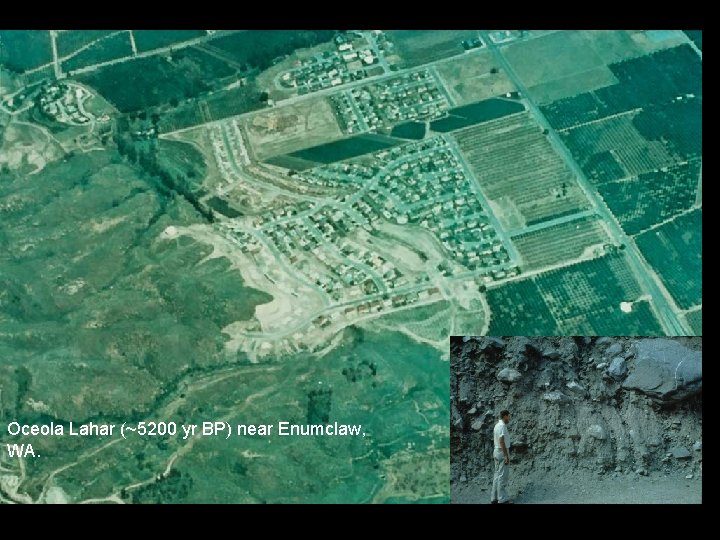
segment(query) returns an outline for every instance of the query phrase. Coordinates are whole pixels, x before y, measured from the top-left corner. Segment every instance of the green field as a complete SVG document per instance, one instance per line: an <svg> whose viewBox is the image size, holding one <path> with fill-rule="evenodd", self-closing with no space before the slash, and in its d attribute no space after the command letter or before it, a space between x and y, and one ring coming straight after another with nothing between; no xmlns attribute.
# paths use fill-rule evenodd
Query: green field
<svg viewBox="0 0 720 540"><path fill-rule="evenodd" d="M492 314L489 335L661 335L663 331L646 300L638 300L641 291L621 254L617 253L582 262L488 290L488 300ZM620 302L633 302L631 313L624 313L620 308Z"/></svg>
<svg viewBox="0 0 720 540"><path fill-rule="evenodd" d="M261 108L265 105L261 100L261 93L253 82L246 85L227 90L220 90L199 98L185 102L161 115L160 132L168 132L201 124L211 121L219 120Z"/></svg>
<svg viewBox="0 0 720 540"><path fill-rule="evenodd" d="M480 184L493 205L493 209L502 224L509 230L521 229L527 225L540 222L587 208L589 203L569 169L550 144L538 125L529 114L525 112L501 118L461 130L453 134Z"/></svg>
<svg viewBox="0 0 720 540"><path fill-rule="evenodd" d="M532 270L580 257L588 247L601 245L610 242L598 219L591 217L575 220L532 232L513 237L512 241L524 261L521 265L524 270Z"/></svg>
<svg viewBox="0 0 720 540"><path fill-rule="evenodd" d="M332 30L247 30L214 39L208 42L207 46L226 54L233 60L238 63L262 70L271 66L276 59L292 53L299 48L311 47L318 44L331 41L336 32Z"/></svg>
<svg viewBox="0 0 720 540"><path fill-rule="evenodd" d="M132 30L138 52L142 52L160 48L167 47L175 43L186 41L199 37L206 36L208 33L204 30Z"/></svg>
<svg viewBox="0 0 720 540"><path fill-rule="evenodd" d="M53 61L50 34L45 30L0 30L0 62L13 71L22 72L49 63Z"/></svg>
<svg viewBox="0 0 720 540"><path fill-rule="evenodd" d="M620 252L596 259L586 261L543 274L534 279L560 328L562 335L658 335L664 332L645 301L636 301L643 293ZM624 313L620 308L620 302L634 302L631 313Z"/></svg>
<svg viewBox="0 0 720 540"><path fill-rule="evenodd" d="M504 284L499 287L487 289L487 298L490 309L490 323L488 334L496 336L507 335L559 335L561 331L533 279L527 279Z"/></svg>
<svg viewBox="0 0 720 540"><path fill-rule="evenodd" d="M556 101L541 108L550 123L557 129L565 129L620 113L654 105L662 109L669 106L680 96L692 95L698 98L702 98L702 61L689 45L682 45L608 65L619 83Z"/></svg>
<svg viewBox="0 0 720 540"><path fill-rule="evenodd" d="M698 160L668 168L664 171L655 171L616 181L603 183L598 186L599 191L608 206L621 224L627 234L634 235L654 225L670 218L688 209L695 203L700 165Z"/></svg>
<svg viewBox="0 0 720 540"><path fill-rule="evenodd" d="M120 58L132 56L133 53L128 32L122 32L103 38L99 40L77 54L62 62L62 68L69 72L88 66Z"/></svg>
<svg viewBox="0 0 720 540"><path fill-rule="evenodd" d="M657 272L680 308L686 309L702 303L702 209L696 209L674 219L650 231L646 231L636 237L636 243L646 259Z"/></svg>
<svg viewBox="0 0 720 540"><path fill-rule="evenodd" d="M379 135L367 134L352 137L304 149L289 154L289 156L319 163L326 164L342 161L371 153L394 146L402 141Z"/></svg>
<svg viewBox="0 0 720 540"><path fill-rule="evenodd" d="M153 56L135 59L101 68L90 73L86 73L77 78L81 81L95 88L122 112L130 112L160 105L177 106L180 101L196 97L213 89L219 79L223 79L235 74L236 70L225 63L199 50L187 48L176 52L169 59L165 56Z"/></svg>
<svg viewBox="0 0 720 540"><path fill-rule="evenodd" d="M68 30L58 32L56 42L59 57L63 57L69 55L80 48L98 39L106 36L114 32L119 32L114 30Z"/></svg>
<svg viewBox="0 0 720 540"><path fill-rule="evenodd" d="M558 31L526 41L519 41L505 46L503 50L504 55L528 89L532 97L541 103L571 96L613 83L616 79L583 31Z"/></svg>
<svg viewBox="0 0 720 540"><path fill-rule="evenodd" d="M448 110L448 117L433 121L430 125L432 130L441 133L443 133L464 128L524 111L525 109L522 103L500 98L492 98L452 109Z"/></svg>
<svg viewBox="0 0 720 540"><path fill-rule="evenodd" d="M174 177L178 177L184 179L188 184L188 188L194 191L199 187L207 172L207 166L201 153L191 144L163 139L158 141L158 162L161 167Z"/></svg>
<svg viewBox="0 0 720 540"><path fill-rule="evenodd" d="M463 53L462 41L478 38L477 30L391 30L387 32L388 39L394 44L392 52L399 55L402 59L401 66L405 68L423 64Z"/></svg>
<svg viewBox="0 0 720 540"><path fill-rule="evenodd" d="M698 310L691 312L686 315L686 319L694 334L701 336L702 334L702 308L698 309Z"/></svg>

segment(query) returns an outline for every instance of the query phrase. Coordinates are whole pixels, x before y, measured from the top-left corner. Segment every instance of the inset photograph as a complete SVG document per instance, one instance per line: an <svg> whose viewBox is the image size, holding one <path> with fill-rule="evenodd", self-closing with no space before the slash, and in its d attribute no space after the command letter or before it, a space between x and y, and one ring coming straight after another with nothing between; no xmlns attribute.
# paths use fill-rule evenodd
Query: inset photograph
<svg viewBox="0 0 720 540"><path fill-rule="evenodd" d="M702 503L702 337L494 337L452 336L450 345L451 371L451 502L464 504L601 503Z"/></svg>

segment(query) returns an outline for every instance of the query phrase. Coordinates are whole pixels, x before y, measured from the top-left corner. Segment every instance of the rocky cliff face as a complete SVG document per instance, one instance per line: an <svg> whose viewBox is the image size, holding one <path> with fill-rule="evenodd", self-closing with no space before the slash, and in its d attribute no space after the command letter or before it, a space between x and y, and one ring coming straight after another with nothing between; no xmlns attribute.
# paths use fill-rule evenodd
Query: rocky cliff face
<svg viewBox="0 0 720 540"><path fill-rule="evenodd" d="M679 473L697 478L702 471L702 338L544 337L468 338L451 338L451 485L453 491L473 482L486 483L492 472L492 430L501 409L511 410L511 431L513 470L510 487L516 491L537 476L570 474L587 478Z"/></svg>

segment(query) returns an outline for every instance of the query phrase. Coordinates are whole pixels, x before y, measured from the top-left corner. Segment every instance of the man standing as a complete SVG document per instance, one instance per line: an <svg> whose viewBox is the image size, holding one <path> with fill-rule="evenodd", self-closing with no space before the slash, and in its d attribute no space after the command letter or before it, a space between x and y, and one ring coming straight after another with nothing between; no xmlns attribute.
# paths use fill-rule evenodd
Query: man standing
<svg viewBox="0 0 720 540"><path fill-rule="evenodd" d="M494 448L493 455L495 467L491 496L491 504L503 504L513 502L507 498L506 488L509 472L509 466L510 458L509 453L510 443L509 432L507 426L510 419L510 414L508 410L502 410L500 414L500 419L494 427Z"/></svg>

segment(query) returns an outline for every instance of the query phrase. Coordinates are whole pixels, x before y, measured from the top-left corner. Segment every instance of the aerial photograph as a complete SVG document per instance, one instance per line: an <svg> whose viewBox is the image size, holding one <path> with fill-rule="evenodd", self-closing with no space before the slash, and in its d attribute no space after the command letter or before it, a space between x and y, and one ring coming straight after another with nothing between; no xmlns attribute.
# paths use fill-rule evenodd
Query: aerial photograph
<svg viewBox="0 0 720 540"><path fill-rule="evenodd" d="M702 31L665 30L0 30L0 503L451 503L451 336L702 336ZM363 426L357 435L280 435L283 422L299 426ZM269 426L267 435L244 430L248 426Z"/></svg>

